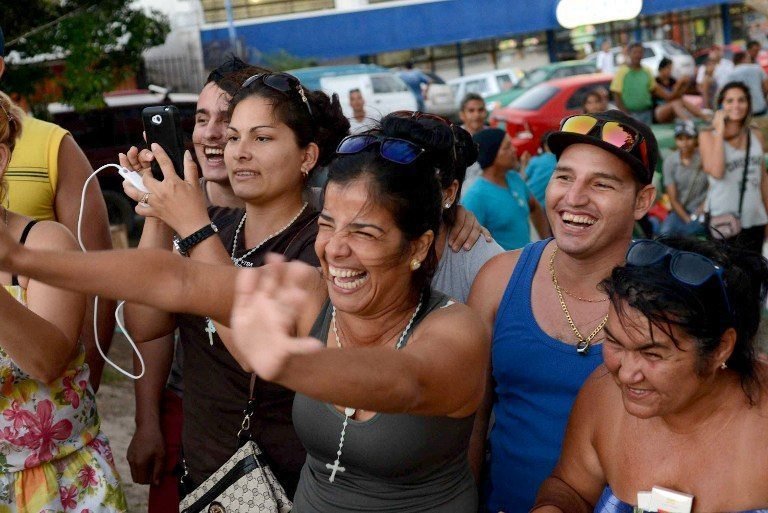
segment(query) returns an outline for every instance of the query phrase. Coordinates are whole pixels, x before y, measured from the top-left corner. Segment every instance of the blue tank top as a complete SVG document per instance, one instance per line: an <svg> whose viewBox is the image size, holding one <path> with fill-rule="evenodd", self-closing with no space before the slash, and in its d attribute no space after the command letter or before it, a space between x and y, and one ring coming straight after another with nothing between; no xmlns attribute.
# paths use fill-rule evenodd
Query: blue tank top
<svg viewBox="0 0 768 513"><path fill-rule="evenodd" d="M594 513L633 513L634 507L618 499L612 492L611 488L607 485L594 510ZM742 513L768 513L768 509L758 509L739 512Z"/></svg>
<svg viewBox="0 0 768 513"><path fill-rule="evenodd" d="M495 513L499 511L526 511L533 505L538 488L553 469L558 459L569 413L582 383L603 360L600 346L591 348L587 355L577 353L575 346L567 344L546 334L536 322L531 305L531 286L537 265L549 239L527 245L523 250L503 297L496 317L492 345L493 376L495 383L493 404L495 420L489 439L490 455L484 487L487 511Z"/></svg>

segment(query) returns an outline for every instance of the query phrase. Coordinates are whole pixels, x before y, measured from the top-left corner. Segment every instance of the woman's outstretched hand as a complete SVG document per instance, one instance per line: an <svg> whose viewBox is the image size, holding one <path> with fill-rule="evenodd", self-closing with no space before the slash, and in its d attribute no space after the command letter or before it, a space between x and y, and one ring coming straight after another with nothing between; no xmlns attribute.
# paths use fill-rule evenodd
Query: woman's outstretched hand
<svg viewBox="0 0 768 513"><path fill-rule="evenodd" d="M300 313L305 310L309 296L306 287L308 283L313 283L317 269L299 262L287 262L279 255L268 255L265 266L258 269L243 269L238 276L232 315L233 336L230 351L234 357L246 371L256 373L263 379L278 382L290 363L290 356L317 351L323 349L321 342L311 337L296 337L296 331Z"/></svg>
<svg viewBox="0 0 768 513"><path fill-rule="evenodd" d="M178 233L182 238L190 235L210 222L202 190L199 185L198 168L187 150L184 156L184 177L183 181L176 173L171 160L160 145L153 143L150 151L145 149L140 151L133 146L126 154L119 154L120 163L125 167L141 173L144 185L150 193L141 192L126 181L123 185L126 194L138 203L136 213L140 215L159 218ZM163 172L163 181L156 180L151 173L150 164L155 159Z"/></svg>

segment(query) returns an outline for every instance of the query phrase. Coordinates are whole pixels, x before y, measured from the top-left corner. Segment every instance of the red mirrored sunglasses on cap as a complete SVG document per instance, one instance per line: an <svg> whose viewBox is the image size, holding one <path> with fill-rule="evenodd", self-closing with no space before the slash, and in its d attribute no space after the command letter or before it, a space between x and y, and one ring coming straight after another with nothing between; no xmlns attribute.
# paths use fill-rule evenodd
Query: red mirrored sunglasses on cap
<svg viewBox="0 0 768 513"><path fill-rule="evenodd" d="M595 137L630 154L634 149L638 149L640 159L644 166L650 168L646 139L633 127L618 121L603 120L587 115L580 114L569 117L562 121L560 129L563 132L573 133Z"/></svg>

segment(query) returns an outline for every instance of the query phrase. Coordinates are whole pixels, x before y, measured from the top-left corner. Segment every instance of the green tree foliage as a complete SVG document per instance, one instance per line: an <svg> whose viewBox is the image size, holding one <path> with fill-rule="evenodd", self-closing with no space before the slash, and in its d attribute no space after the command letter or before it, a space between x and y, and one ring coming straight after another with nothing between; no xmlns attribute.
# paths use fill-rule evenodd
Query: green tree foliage
<svg viewBox="0 0 768 513"><path fill-rule="evenodd" d="M284 71L292 69L302 68L317 65L316 61L313 59L297 57L282 49L273 53L263 55L261 64L270 69L278 71Z"/></svg>
<svg viewBox="0 0 768 513"><path fill-rule="evenodd" d="M10 50L19 52L23 64L6 63L9 69L3 79L2 89L29 96L40 77L51 74L49 64L26 61L35 60L64 60L64 70L58 80L63 92L63 101L80 110L103 105L102 94L113 89L119 82L132 75L139 75L142 64L141 53L146 49L163 43L170 29L167 17L158 11L145 12L131 7L131 0L26 0L3 2L0 23L4 29L6 42L6 56Z"/></svg>

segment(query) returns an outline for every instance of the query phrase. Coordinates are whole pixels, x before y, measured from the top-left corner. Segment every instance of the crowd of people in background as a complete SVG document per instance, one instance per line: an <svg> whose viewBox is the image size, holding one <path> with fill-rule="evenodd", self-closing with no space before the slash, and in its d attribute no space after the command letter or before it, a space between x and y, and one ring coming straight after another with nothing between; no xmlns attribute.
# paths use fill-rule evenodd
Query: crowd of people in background
<svg viewBox="0 0 768 513"><path fill-rule="evenodd" d="M616 74L610 88L617 107L645 123L674 123L675 149L664 161L659 179L664 195L642 224L647 235L705 235L709 229L722 238L749 239L751 248L760 251L765 238L763 214L768 203L768 195L762 192L768 187L762 173L756 172L752 166L759 166L756 156L764 153L764 139L768 122L767 112L768 76L757 60L762 48L759 42L749 41L745 51L735 51L732 60L725 58L722 46L716 45L711 48L706 60L698 69L694 77L673 78L673 62L665 57L661 60L656 74L641 63L643 52L642 42L627 45L625 63L614 70L609 44L599 52L597 63L600 70ZM755 156L755 163L746 167L735 162L740 159L743 164L745 152ZM687 94L692 88L691 78L700 97L700 104ZM592 100L588 98L585 109Z"/></svg>
<svg viewBox="0 0 768 513"><path fill-rule="evenodd" d="M124 318L146 361L145 376L136 383L136 431L127 456L134 482L150 484L149 512L171 512L213 479L246 439L253 442L296 513L383 511L457 512L632 512L642 493L658 485L694 496L693 511L768 512L768 399L767 363L757 348L758 328L768 292L768 263L761 255L768 218L765 142L755 118L765 114L768 76L754 64L754 44L729 63L716 48L695 81L705 99L701 108L684 98L692 83L673 79L670 60L662 60L656 76L641 64L642 44L629 44L627 63L615 68L608 42L598 55L598 66L615 74L609 89L597 87L584 94L581 113L568 116L541 138L538 155L519 154L506 130L488 126L484 98L470 93L460 102L460 124L423 111L422 87L430 78L409 66L402 77L420 98L418 111L395 111L373 121L359 88L342 98L306 88L296 77L231 59L210 73L199 93L190 151L179 171L160 145L130 147L115 157L126 170L140 174L146 191L124 184L145 224L136 250L80 252L71 225L82 176L90 171L74 139L59 127L37 124L0 91L0 167L3 219L0 231L0 386L0 511L123 512L127 507L109 443L101 430L95 399L102 366L83 327L90 296L127 300ZM13 180L14 166L38 162L45 153L45 180L34 190ZM659 200L658 169L670 208L654 223L662 238L635 237ZM674 121L675 150L663 160L651 124ZM94 188L86 204L96 218L89 241L103 235L105 213ZM341 102L350 102L352 117L345 117Z"/></svg>

